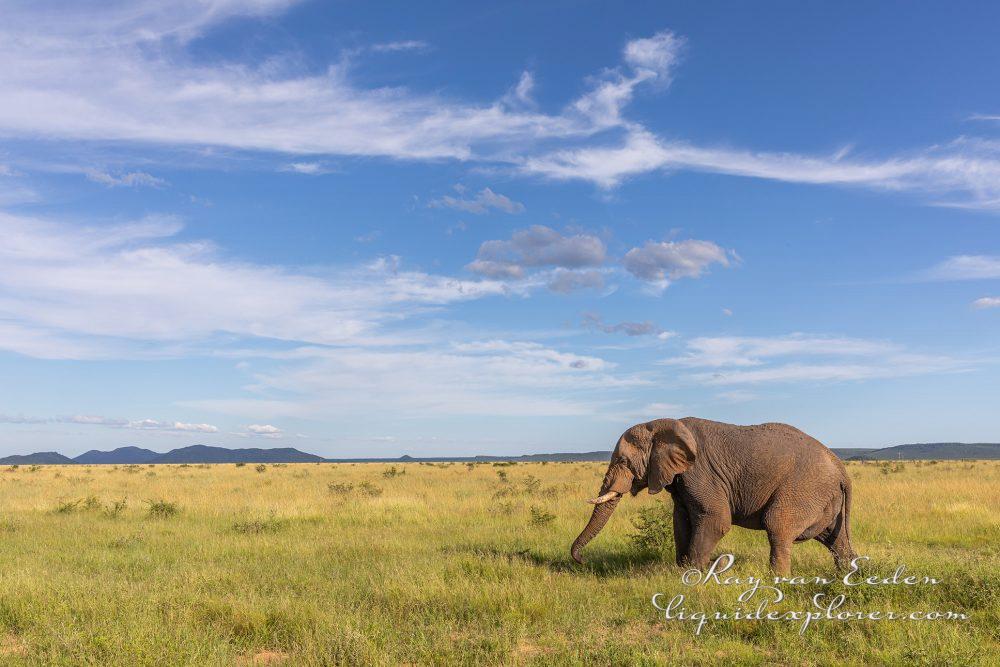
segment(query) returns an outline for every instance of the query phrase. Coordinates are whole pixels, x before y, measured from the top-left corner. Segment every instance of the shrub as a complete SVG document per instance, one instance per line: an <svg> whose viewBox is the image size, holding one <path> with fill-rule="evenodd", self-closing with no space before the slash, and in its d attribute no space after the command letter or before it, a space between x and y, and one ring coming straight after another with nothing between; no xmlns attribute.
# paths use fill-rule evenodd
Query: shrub
<svg viewBox="0 0 1000 667"><path fill-rule="evenodd" d="M235 464L235 467L239 468L240 467L245 467L247 463L243 462L239 462Z"/></svg>
<svg viewBox="0 0 1000 667"><path fill-rule="evenodd" d="M387 479L391 479L397 476L405 474L405 470L399 470L396 466L392 466L382 472L382 476Z"/></svg>
<svg viewBox="0 0 1000 667"><path fill-rule="evenodd" d="M525 492L530 494L535 492L539 489L541 484L541 480L534 476L530 474L522 480Z"/></svg>
<svg viewBox="0 0 1000 667"><path fill-rule="evenodd" d="M641 508L638 515L631 520L636 531L629 536L633 547L640 551L651 552L662 554L674 547L673 532L672 506L662 502L657 502L652 505Z"/></svg>
<svg viewBox="0 0 1000 667"><path fill-rule="evenodd" d="M116 518L127 508L127 499L123 498L120 500L114 501L107 506L104 511L105 515L111 518Z"/></svg>
<svg viewBox="0 0 1000 667"><path fill-rule="evenodd" d="M255 468L256 472L261 473L265 472L267 468L266 465L262 464L258 464Z"/></svg>
<svg viewBox="0 0 1000 667"><path fill-rule="evenodd" d="M162 500L157 501L149 500L145 501L149 504L148 515L151 518L168 518L177 515L179 511L178 503Z"/></svg>
<svg viewBox="0 0 1000 667"><path fill-rule="evenodd" d="M344 496L350 494L354 488L353 484L332 482L328 484L328 491L332 494L340 496Z"/></svg>
<svg viewBox="0 0 1000 667"><path fill-rule="evenodd" d="M251 534L272 533L277 532L285 527L285 522L278 519L272 514L265 518L251 518L239 520L234 523L232 528L234 532L245 534Z"/></svg>
<svg viewBox="0 0 1000 667"><path fill-rule="evenodd" d="M496 473L501 482L502 482L506 483L508 480L508 476L506 472L506 471L501 470L497 470Z"/></svg>
<svg viewBox="0 0 1000 667"><path fill-rule="evenodd" d="M101 509L101 504L99 500L96 496L87 496L89 497L60 501L58 502L56 507L55 512L61 514L70 514L79 511L92 511Z"/></svg>
<svg viewBox="0 0 1000 667"><path fill-rule="evenodd" d="M370 497L380 497L384 491L381 488L367 481L360 483L358 488L361 493Z"/></svg>
<svg viewBox="0 0 1000 667"><path fill-rule="evenodd" d="M554 521L555 515L539 507L532 505L530 508L531 524L535 526L544 526Z"/></svg>

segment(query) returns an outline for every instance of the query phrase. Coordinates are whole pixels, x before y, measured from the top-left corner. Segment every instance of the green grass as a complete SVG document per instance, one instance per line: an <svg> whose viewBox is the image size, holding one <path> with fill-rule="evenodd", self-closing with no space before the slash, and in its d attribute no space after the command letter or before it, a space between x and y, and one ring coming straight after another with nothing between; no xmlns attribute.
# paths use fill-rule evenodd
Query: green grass
<svg viewBox="0 0 1000 667"><path fill-rule="evenodd" d="M664 664L996 664L1000 623L1000 463L960 462L849 463L855 486L853 533L856 550L873 558L868 570L888 575L901 563L912 573L942 579L937 587L863 586L848 592L850 609L955 610L968 614L968 621L817 623L802 637L795 624L740 621L710 625L697 638L690 623L666 620L649 604L652 594L685 592L689 609L731 610L742 587L683 588L668 539L657 539L670 504L667 494L624 499L605 531L586 549L587 565L577 567L568 557L568 546L586 521L604 469L602 464L435 465L323 464L268 466L262 474L253 466L59 467L0 469L0 664L198 665L263 664ZM735 528L718 548L736 555L736 575L766 574L767 544L763 533ZM806 542L793 548L793 574L834 576L830 556L819 544ZM813 593L844 590L836 584L786 588L788 608L806 608Z"/></svg>

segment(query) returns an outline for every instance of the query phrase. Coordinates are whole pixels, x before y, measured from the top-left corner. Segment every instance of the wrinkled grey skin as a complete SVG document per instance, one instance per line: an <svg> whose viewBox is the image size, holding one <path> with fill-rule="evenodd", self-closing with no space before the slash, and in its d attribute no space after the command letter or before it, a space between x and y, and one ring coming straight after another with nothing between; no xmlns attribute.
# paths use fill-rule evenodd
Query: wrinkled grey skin
<svg viewBox="0 0 1000 667"><path fill-rule="evenodd" d="M791 543L815 538L831 551L838 569L855 557L850 541L851 482L841 461L821 443L793 427L780 423L740 426L688 417L680 420L663 419L633 426L619 438L600 491L600 495L590 520L572 546L571 555L581 563L581 549L602 530L623 495L629 491L633 496L646 487L652 495L666 488L674 500L673 522L677 564L705 568L713 549L733 525L768 532L771 567L779 574L789 574Z"/></svg>

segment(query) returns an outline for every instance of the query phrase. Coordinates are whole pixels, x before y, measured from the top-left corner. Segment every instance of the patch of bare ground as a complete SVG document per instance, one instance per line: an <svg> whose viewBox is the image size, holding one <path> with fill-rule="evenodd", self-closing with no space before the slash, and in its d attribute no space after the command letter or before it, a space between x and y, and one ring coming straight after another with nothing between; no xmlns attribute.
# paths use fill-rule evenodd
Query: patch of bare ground
<svg viewBox="0 0 1000 667"><path fill-rule="evenodd" d="M0 656L22 656L28 653L27 647L23 641L13 634L0 637Z"/></svg>
<svg viewBox="0 0 1000 667"><path fill-rule="evenodd" d="M288 653L270 650L264 650L251 655L242 657L237 664L240 665L277 665L285 662L291 657Z"/></svg>

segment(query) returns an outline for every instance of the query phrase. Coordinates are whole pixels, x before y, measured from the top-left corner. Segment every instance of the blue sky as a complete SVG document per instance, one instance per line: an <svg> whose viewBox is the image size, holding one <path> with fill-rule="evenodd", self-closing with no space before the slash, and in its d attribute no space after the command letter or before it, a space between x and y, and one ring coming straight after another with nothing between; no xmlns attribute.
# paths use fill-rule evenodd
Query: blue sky
<svg viewBox="0 0 1000 667"><path fill-rule="evenodd" d="M692 415L740 423L789 421L833 446L881 446L917 441L996 441L1000 310L1000 46L994 36L1000 10L982 3L920 8L909 4L705 4L532 2L490 7L438 2L415 15L407 4L210 0L139 2L4 2L0 58L0 454L138 445L160 450L197 443L237 446L290 446L337 457L575 451L608 448L627 425L656 417Z"/></svg>

